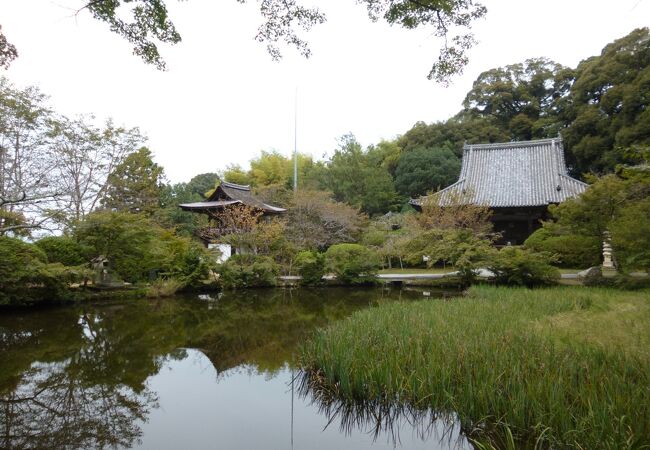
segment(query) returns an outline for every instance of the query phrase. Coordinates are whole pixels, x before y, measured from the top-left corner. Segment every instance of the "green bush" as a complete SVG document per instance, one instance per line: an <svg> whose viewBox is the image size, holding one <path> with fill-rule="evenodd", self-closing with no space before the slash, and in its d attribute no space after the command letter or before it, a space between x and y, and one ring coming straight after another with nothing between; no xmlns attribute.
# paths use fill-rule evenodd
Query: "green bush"
<svg viewBox="0 0 650 450"><path fill-rule="evenodd" d="M301 283L310 285L313 284L317 284L322 282L322 278L325 272L325 257L322 253L307 251L301 251L296 258L295 265L299 273L302 278Z"/></svg>
<svg viewBox="0 0 650 450"><path fill-rule="evenodd" d="M86 256L88 249L79 244L76 240L68 236L51 236L40 239L36 242L36 246L45 252L50 263L60 263L66 266L76 266L90 262Z"/></svg>
<svg viewBox="0 0 650 450"><path fill-rule="evenodd" d="M165 230L159 230L159 237L153 250L156 255L154 265L156 270L167 279L171 278L181 283L180 287L195 286L201 285L209 276L211 270L216 268L215 258L205 247L189 238L177 236L173 232Z"/></svg>
<svg viewBox="0 0 650 450"><path fill-rule="evenodd" d="M121 279L131 282L149 281L150 273L156 273L168 278L176 278L186 285L195 284L207 277L209 270L213 265L213 258L202 246L188 238L179 236L158 226L146 217L138 214L102 211L91 214L75 227L75 236L81 244L87 247L91 258L103 256L109 260L111 270Z"/></svg>
<svg viewBox="0 0 650 450"><path fill-rule="evenodd" d="M233 289L251 287L266 287L275 286L276 282L276 278L279 273L279 267L270 257L248 254L239 254L232 256L224 263L219 267L220 283L224 289Z"/></svg>
<svg viewBox="0 0 650 450"><path fill-rule="evenodd" d="M562 267L579 268L583 268L595 266L600 264L601 244L600 240L594 237L571 234L566 234L558 235L545 228L541 228L536 231L524 242L524 246L532 250L539 252L545 252L557 255L557 264Z"/></svg>
<svg viewBox="0 0 650 450"><path fill-rule="evenodd" d="M347 283L353 283L366 282L372 280L374 281L374 277L381 265L380 259L375 252L359 244L338 244L330 247L325 254L326 268L335 274L338 280Z"/></svg>
<svg viewBox="0 0 650 450"><path fill-rule="evenodd" d="M497 284L501 284L515 286L525 286L529 287L554 284L560 277L559 271L550 264L555 260L551 255L544 253L537 253L525 248L511 247L504 247L500 251L493 255L488 264L488 269L495 274L495 280Z"/></svg>
<svg viewBox="0 0 650 450"><path fill-rule="evenodd" d="M68 294L70 283L81 282L90 275L89 270L82 267L67 267L60 264L46 264L47 258L44 252L38 247L14 238L0 237L0 305L22 305L61 300Z"/></svg>

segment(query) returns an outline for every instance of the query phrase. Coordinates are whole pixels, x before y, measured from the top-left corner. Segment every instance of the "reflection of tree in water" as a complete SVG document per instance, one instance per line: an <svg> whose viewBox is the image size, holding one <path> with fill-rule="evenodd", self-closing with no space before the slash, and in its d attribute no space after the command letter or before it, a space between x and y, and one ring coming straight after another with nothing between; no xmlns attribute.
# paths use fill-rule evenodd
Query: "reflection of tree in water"
<svg viewBox="0 0 650 450"><path fill-rule="evenodd" d="M295 378L298 395L318 407L320 413L327 418L327 427L338 422L341 431L348 435L356 430L372 435L375 441L383 437L394 446L400 445L400 430L407 429L422 440L436 439L440 443L446 442L449 447L468 448L468 440L461 434L461 428L455 414L436 412L428 408L423 409L391 399L380 398L372 399L350 399L338 394L336 388L325 381L317 373L302 371Z"/></svg>
<svg viewBox="0 0 650 450"><path fill-rule="evenodd" d="M76 361L70 360L58 363L34 364L24 376L27 381L0 398L0 422L2 427L1 448L98 448L119 446L130 447L142 435L136 421L145 419L151 407L155 407L155 396L147 389L137 392L126 385L95 383L76 377Z"/></svg>
<svg viewBox="0 0 650 450"><path fill-rule="evenodd" d="M354 290L333 288L321 289L304 289L294 290L254 290L228 293L214 305L213 310L194 313L204 315L196 319L201 325L201 329L187 346L200 349L210 360L218 373L243 365L271 374L285 367L286 362L291 364L293 355L298 345L316 329L343 318L382 299L382 295L394 300L400 292L387 293L375 288ZM205 314L216 316L206 319Z"/></svg>
<svg viewBox="0 0 650 450"><path fill-rule="evenodd" d="M0 448L98 448L116 446L132 446L142 434L137 421L145 420L150 409L156 406L156 397L145 385L145 379L161 365L160 358L149 356L150 351L144 351L143 346L120 339L129 335L123 324L121 314L114 311L96 312L81 311L69 315L69 310L64 313L54 311L55 320L40 320L28 315L26 320L19 321L18 328L0 327L3 355L10 362L22 349L28 357L15 359L28 367L14 367L20 371L12 373L3 363L0 368ZM140 352L140 358L130 358L126 346L133 346L135 352ZM56 323L56 319L63 320L64 328ZM66 333L56 334L66 328Z"/></svg>
<svg viewBox="0 0 650 450"><path fill-rule="evenodd" d="M78 448L83 447L132 446L142 434L137 424L145 421L150 410L157 407L155 394L147 388L146 380L159 372L168 359L184 359L187 353L181 348L197 348L207 355L219 373L235 368L267 373L270 377L289 363L296 348L315 328L324 326L378 301L387 294L380 290L301 289L295 292L284 290L249 291L225 294L216 302L208 303L186 298L129 302L100 306L85 305L0 316L0 447Z"/></svg>

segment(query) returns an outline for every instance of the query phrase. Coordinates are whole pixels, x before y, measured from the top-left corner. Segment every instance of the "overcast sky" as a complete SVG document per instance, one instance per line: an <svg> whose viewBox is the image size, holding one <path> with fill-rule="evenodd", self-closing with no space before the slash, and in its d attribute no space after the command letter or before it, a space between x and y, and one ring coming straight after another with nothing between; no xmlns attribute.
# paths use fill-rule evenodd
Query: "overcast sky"
<svg viewBox="0 0 650 450"><path fill-rule="evenodd" d="M244 6L233 0L211 0L167 1L171 16L184 41L176 46L161 48L169 70L161 73L132 55L130 45L84 11L75 17L74 8L84 4L84 0L0 0L0 24L9 40L17 46L20 56L5 74L18 86L38 85L58 111L71 115L91 112L101 119L112 117L118 125L137 126L149 137L149 145L171 182L187 181L198 173L222 169L233 162L244 166L263 149L275 149L289 156L294 147L294 94L298 88L298 150L321 158L325 152L331 154L340 136L352 131L364 146L404 133L417 121L431 122L445 119L457 112L474 79L484 70L543 56L574 68L580 60L599 53L603 46L638 27L650 25L650 0L537 0L485 0L488 16L473 27L480 44L471 52L471 63L448 89L425 79L441 43L428 31L409 31L369 21L364 8L353 0L330 0L319 2L329 21L306 34L313 54L307 61L288 47L281 62L272 62L263 45L252 40L261 21L255 0Z"/></svg>

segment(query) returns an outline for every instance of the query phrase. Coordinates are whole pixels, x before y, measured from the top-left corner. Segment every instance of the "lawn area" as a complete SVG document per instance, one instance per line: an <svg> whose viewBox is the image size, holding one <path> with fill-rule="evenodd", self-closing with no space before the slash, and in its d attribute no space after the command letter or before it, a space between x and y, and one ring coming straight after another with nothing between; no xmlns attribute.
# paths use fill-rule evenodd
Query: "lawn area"
<svg viewBox="0 0 650 450"><path fill-rule="evenodd" d="M406 268L402 269L398 268L387 269L383 269L378 272L380 274L441 274L453 272L456 270L453 266L449 266L445 268Z"/></svg>
<svg viewBox="0 0 650 450"><path fill-rule="evenodd" d="M321 394L349 401L394 402L419 408L433 408L442 416L455 414L472 438L502 449L506 444L505 436L512 431L517 441L516 448L633 449L650 445L650 291L625 292L617 290L566 286L534 290L477 286L471 288L468 297L445 301L388 304L362 311L318 333L302 348L301 359L306 374L316 383Z"/></svg>

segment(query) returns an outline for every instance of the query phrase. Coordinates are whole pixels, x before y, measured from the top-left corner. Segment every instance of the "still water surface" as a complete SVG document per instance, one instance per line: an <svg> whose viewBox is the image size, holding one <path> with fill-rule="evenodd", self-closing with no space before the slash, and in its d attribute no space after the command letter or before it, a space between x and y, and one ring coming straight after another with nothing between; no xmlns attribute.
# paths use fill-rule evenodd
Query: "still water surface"
<svg viewBox="0 0 650 450"><path fill-rule="evenodd" d="M420 420L397 414L387 419L354 418L315 402L309 392L299 392L295 356L299 345L315 329L346 317L357 310L392 301L440 301L422 296L421 292L329 288L320 290L259 290L225 294L213 299L181 298L122 302L0 314L0 448L99 448L196 449L471 449L455 425L432 421L426 413Z"/></svg>

